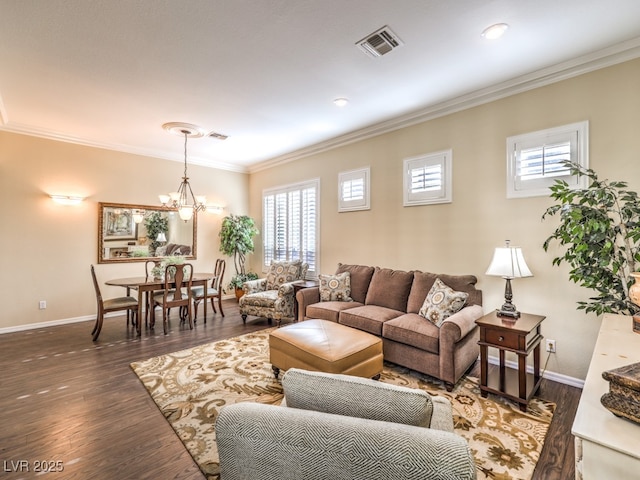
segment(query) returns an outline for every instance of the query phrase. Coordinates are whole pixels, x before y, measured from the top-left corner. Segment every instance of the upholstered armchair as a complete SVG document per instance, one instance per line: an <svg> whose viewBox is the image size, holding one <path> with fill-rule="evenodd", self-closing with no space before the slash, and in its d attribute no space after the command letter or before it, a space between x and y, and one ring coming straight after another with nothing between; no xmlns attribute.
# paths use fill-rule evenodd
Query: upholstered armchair
<svg viewBox="0 0 640 480"><path fill-rule="evenodd" d="M244 323L249 315L267 318L270 322L275 319L279 325L283 319L294 320L294 306L295 298L292 282L304 279L308 269L308 264L297 261L276 262L272 263L266 278L245 282L243 286L244 295L239 299L239 309Z"/></svg>
<svg viewBox="0 0 640 480"><path fill-rule="evenodd" d="M222 480L299 479L330 480L364 479L405 480L475 480L477 476L474 458L465 439L454 432L452 404L444 397L429 395L424 391L351 376L291 369L285 373L282 382L285 398L281 406L244 402L225 406L220 410L215 427Z"/></svg>

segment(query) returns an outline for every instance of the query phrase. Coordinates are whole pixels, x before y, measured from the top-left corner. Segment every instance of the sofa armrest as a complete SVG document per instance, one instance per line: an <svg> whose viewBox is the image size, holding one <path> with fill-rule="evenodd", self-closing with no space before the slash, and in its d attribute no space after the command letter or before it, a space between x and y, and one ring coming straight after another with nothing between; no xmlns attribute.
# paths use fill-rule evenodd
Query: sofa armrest
<svg viewBox="0 0 640 480"><path fill-rule="evenodd" d="M246 294L250 294L258 292L266 291L266 278L264 279L251 280L244 282L243 286L243 290Z"/></svg>
<svg viewBox="0 0 640 480"><path fill-rule="evenodd" d="M306 309L308 305L314 304L320 302L319 287L312 287L308 288L304 288L298 291L296 295L296 299L298 303L298 308L299 316L298 320L304 320L306 313Z"/></svg>
<svg viewBox="0 0 640 480"><path fill-rule="evenodd" d="M333 480L337 478L336 469L340 470L340 478L372 478L372 462L375 462L375 477L390 480L406 480L409 466L413 477L440 480L455 478L461 480L476 478L476 466L466 440L454 433L413 426L255 403L238 403L223 407L220 411L215 426L222 478L248 479L265 478L313 478L317 480Z"/></svg>
<svg viewBox="0 0 640 480"><path fill-rule="evenodd" d="M476 325L475 321L484 315L482 307L478 305L471 305L464 308L447 318L442 324L440 330L440 340L452 344L456 343L462 339L475 329Z"/></svg>

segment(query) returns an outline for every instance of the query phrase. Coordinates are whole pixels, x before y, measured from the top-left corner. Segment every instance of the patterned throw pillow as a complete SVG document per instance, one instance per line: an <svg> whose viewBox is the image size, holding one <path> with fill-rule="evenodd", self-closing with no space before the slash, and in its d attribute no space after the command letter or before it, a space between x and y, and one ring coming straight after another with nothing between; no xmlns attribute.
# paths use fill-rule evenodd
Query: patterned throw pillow
<svg viewBox="0 0 640 480"><path fill-rule="evenodd" d="M319 281L320 301L352 301L351 295L350 272L344 272L343 273L332 275L319 275Z"/></svg>
<svg viewBox="0 0 640 480"><path fill-rule="evenodd" d="M437 277L421 308L418 313L438 327L443 323L445 319L462 309L465 304L468 297L468 293L455 291L449 287Z"/></svg>
<svg viewBox="0 0 640 480"><path fill-rule="evenodd" d="M266 279L266 290L276 290L284 283L292 282L300 279L302 266L302 262L299 260L291 261L275 262L271 263Z"/></svg>

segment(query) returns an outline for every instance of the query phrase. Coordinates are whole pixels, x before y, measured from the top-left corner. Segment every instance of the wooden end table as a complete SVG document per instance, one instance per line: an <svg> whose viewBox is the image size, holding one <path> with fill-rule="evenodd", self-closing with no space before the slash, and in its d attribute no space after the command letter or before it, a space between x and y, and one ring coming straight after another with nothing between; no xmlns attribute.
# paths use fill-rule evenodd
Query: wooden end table
<svg viewBox="0 0 640 480"><path fill-rule="evenodd" d="M540 344L543 337L540 333L540 326L545 317L543 316L524 313L517 319L498 316L494 311L475 321L480 329L480 339L478 343L480 347L481 371L480 387L482 397L487 397L487 393L494 393L518 402L521 411L526 411L528 402L538 389L542 379L540 375ZM499 352L499 375L488 376L488 347L498 348ZM507 351L515 353L518 357L518 370L505 368L505 355ZM527 374L526 369L526 358L533 351L533 374Z"/></svg>
<svg viewBox="0 0 640 480"><path fill-rule="evenodd" d="M297 292L302 289L306 288L310 288L319 286L319 282L315 280L299 280L292 283L294 289L293 293L294 297L294 322L298 322L298 313L299 309L298 304L296 297Z"/></svg>

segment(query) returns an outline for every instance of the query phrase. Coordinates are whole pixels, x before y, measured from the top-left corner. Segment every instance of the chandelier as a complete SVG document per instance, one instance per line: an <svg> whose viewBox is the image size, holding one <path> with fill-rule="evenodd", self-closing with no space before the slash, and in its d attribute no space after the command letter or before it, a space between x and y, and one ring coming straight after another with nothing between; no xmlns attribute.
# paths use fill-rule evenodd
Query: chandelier
<svg viewBox="0 0 640 480"><path fill-rule="evenodd" d="M187 141L190 136L196 138L204 135L202 129L194 125L176 122L163 124L163 128L171 133L184 135L184 175L177 191L169 193L168 195L159 195L160 202L164 208L176 208L180 217L185 222L193 218L195 212L203 211L207 208L205 196L195 196L191 187L187 173Z"/></svg>

